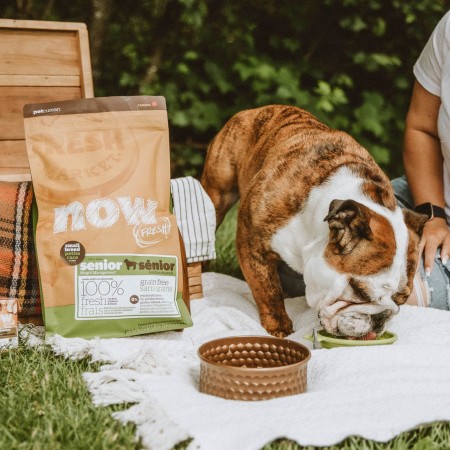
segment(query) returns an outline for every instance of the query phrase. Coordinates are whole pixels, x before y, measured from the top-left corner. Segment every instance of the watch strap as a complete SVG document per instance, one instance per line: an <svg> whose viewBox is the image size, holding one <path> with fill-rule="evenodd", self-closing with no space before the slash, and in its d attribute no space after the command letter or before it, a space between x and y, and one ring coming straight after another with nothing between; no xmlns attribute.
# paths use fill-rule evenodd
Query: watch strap
<svg viewBox="0 0 450 450"><path fill-rule="evenodd" d="M430 220L436 217L440 218L447 219L447 217L444 208L441 207L428 202L429 203L423 203L415 207L414 210L416 212L427 215L429 219Z"/></svg>

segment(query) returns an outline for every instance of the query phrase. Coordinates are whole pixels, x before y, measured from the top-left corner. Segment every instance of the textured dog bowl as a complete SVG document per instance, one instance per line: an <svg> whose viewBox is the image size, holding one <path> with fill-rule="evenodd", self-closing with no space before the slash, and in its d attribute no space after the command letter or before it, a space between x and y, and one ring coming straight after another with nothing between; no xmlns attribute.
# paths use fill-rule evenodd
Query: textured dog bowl
<svg viewBox="0 0 450 450"><path fill-rule="evenodd" d="M237 336L233 337L216 339L205 343L199 347L198 352L200 359L200 377L199 388L201 392L228 399L241 400L262 400L302 393L306 391L307 381L307 363L311 355L309 349L301 344L290 340L272 337L260 336Z"/></svg>

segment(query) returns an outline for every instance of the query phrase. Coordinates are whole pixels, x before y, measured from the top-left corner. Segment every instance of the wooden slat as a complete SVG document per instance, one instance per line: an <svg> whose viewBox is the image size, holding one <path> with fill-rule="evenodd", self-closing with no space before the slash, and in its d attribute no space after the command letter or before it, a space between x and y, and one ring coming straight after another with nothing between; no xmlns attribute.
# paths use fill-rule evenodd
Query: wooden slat
<svg viewBox="0 0 450 450"><path fill-rule="evenodd" d="M4 168L0 167L0 181L27 181L31 180L31 176L29 168Z"/></svg>
<svg viewBox="0 0 450 450"><path fill-rule="evenodd" d="M38 103L62 100L81 98L81 88L67 87L0 87L0 97L2 100L2 108L0 108L0 140L9 140L24 139L23 112L23 106L28 103Z"/></svg>
<svg viewBox="0 0 450 450"><path fill-rule="evenodd" d="M78 36L76 32L72 31L54 31L13 29L13 30L0 28L0 74L45 75L80 75L80 64L79 57Z"/></svg>
<svg viewBox="0 0 450 450"><path fill-rule="evenodd" d="M87 30L80 30L78 34L78 49L80 56L81 78L82 96L86 98L94 98L94 91L91 64L88 33Z"/></svg>
<svg viewBox="0 0 450 450"><path fill-rule="evenodd" d="M84 23L70 22L44 21L23 20L7 19L0 19L0 27L9 28L21 28L41 30L71 30L73 31L84 30L88 29Z"/></svg>
<svg viewBox="0 0 450 450"><path fill-rule="evenodd" d="M1 166L4 168L25 168L29 167L28 157L25 140L16 140L12 141L6 140L8 141L0 141L0 156Z"/></svg>
<svg viewBox="0 0 450 450"><path fill-rule="evenodd" d="M202 280L201 276L188 276L189 286L193 286L200 285L202 284Z"/></svg>
<svg viewBox="0 0 450 450"><path fill-rule="evenodd" d="M191 294L202 293L202 288L201 284L200 286L196 285L198 286L190 286L189 289L189 293Z"/></svg>
<svg viewBox="0 0 450 450"><path fill-rule="evenodd" d="M81 77L77 75L68 76L64 75L59 76L31 75L0 75L0 86L58 86L81 87Z"/></svg>
<svg viewBox="0 0 450 450"><path fill-rule="evenodd" d="M193 300L203 298L203 293L197 293L195 294L191 294L190 296L190 300Z"/></svg>
<svg viewBox="0 0 450 450"><path fill-rule="evenodd" d="M188 275L189 277L194 276L201 276L202 271L202 267L201 262L197 262L193 263L189 263L188 266Z"/></svg>

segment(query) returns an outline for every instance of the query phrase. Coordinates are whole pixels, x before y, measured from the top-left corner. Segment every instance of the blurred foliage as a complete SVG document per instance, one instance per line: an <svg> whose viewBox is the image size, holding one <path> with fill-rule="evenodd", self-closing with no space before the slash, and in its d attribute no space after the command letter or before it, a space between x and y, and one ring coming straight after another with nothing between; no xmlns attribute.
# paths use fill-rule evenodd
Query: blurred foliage
<svg viewBox="0 0 450 450"><path fill-rule="evenodd" d="M449 0L237 0L144 0L129 2L114 0L79 0L68 2L53 0L3 0L0 10L0 16L7 18L73 21L86 23L89 29L96 96L151 94L165 96L168 104L173 164L172 176L200 175L207 145L232 114L240 110L275 103L296 105L308 110L330 126L345 130L366 147L391 177L402 173L401 156L402 134L413 82L412 67L437 22L450 6Z"/></svg>

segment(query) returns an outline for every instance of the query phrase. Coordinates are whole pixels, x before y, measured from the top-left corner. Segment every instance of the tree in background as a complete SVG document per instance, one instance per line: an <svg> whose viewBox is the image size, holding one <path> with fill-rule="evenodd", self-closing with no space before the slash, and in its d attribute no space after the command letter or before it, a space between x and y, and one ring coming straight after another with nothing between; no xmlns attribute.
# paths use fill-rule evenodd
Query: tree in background
<svg viewBox="0 0 450 450"><path fill-rule="evenodd" d="M449 8L450 1L445 0L144 0L129 2L114 0L79 0L71 2L48 0L19 0L0 7L0 16L5 18L72 21L84 22L88 26L96 96L152 94L166 96L171 134L173 176L200 174L207 145L224 123L237 111L273 103L290 104L307 109L331 127L345 130L369 150L388 175L395 176L402 172L401 151L404 122L413 83L412 67L436 23Z"/></svg>

